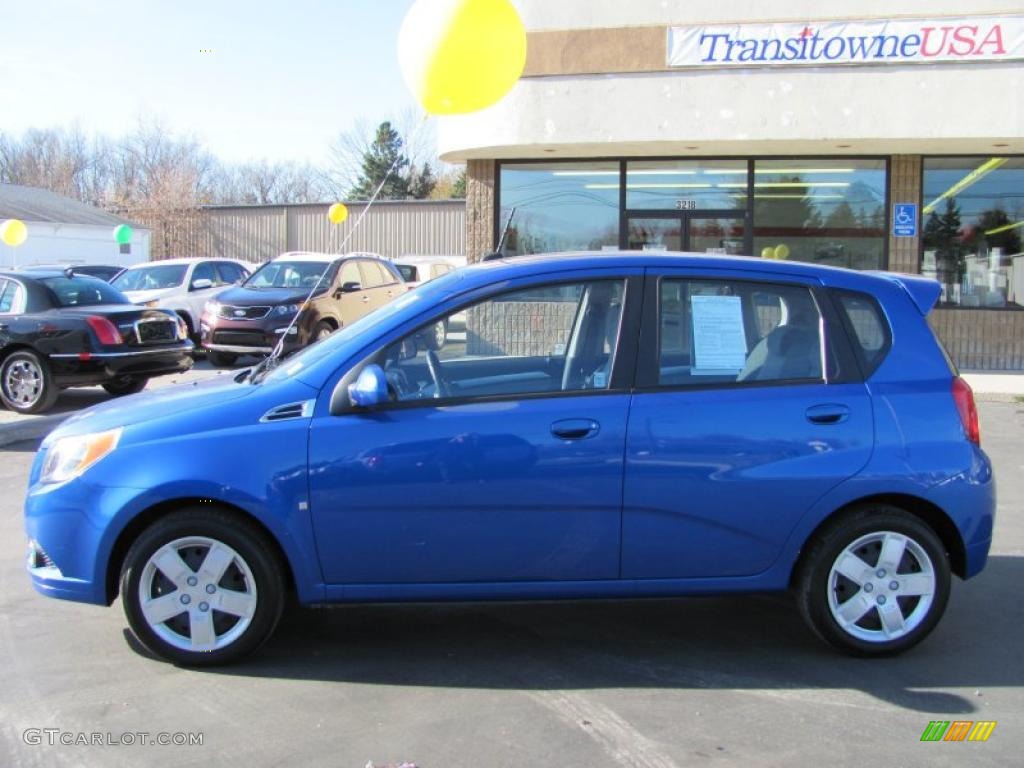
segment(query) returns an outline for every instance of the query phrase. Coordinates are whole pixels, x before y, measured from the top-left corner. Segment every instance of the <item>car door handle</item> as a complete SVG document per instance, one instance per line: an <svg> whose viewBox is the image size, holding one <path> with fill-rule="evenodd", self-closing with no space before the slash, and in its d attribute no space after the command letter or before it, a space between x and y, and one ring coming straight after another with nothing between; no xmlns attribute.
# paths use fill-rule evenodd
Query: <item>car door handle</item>
<svg viewBox="0 0 1024 768"><path fill-rule="evenodd" d="M370 301L370 297L368 296L364 296L360 299L363 303L367 303Z"/></svg>
<svg viewBox="0 0 1024 768"><path fill-rule="evenodd" d="M600 427L599 423L590 419L567 419L554 422L551 426L551 433L556 437L567 440L575 440L582 439L596 435L599 431Z"/></svg>
<svg viewBox="0 0 1024 768"><path fill-rule="evenodd" d="M836 424L844 421L850 416L850 411L848 407L840 404L823 404L810 407L806 410L806 417L811 423L825 425Z"/></svg>

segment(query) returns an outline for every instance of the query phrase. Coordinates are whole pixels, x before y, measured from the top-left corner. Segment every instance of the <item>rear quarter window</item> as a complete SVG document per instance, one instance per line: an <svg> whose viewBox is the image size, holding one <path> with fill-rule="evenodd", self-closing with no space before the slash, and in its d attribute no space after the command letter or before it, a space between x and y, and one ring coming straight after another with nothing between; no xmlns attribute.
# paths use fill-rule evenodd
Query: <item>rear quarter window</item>
<svg viewBox="0 0 1024 768"><path fill-rule="evenodd" d="M833 289L832 294L835 300L851 340L854 353L857 357L866 378L873 374L887 355L891 345L891 332L887 321L877 301L869 295L857 292Z"/></svg>

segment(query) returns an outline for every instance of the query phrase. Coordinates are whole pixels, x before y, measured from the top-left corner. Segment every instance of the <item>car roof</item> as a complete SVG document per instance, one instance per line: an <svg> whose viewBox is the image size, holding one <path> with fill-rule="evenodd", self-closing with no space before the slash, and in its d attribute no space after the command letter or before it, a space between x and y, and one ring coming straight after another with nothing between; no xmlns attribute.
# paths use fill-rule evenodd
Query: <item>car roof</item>
<svg viewBox="0 0 1024 768"><path fill-rule="evenodd" d="M321 263L330 263L343 257L343 254L328 254L313 252L306 252L299 251L295 252L287 252L280 255L271 260L271 262L282 261L308 262Z"/></svg>
<svg viewBox="0 0 1024 768"><path fill-rule="evenodd" d="M728 272L747 270L766 275L822 280L832 285L865 285L896 282L906 289L909 277L886 272L873 272L793 261L766 259L759 257L664 251L629 251L587 252L583 251L519 256L474 263L458 271L465 283L465 287L550 271L542 267L561 269L662 267L722 270Z"/></svg>
<svg viewBox="0 0 1024 768"><path fill-rule="evenodd" d="M142 262L127 267L128 270L146 267L170 265L186 265L203 261L229 262L236 263L242 263L229 258L223 257L177 257L179 258L161 259L146 262Z"/></svg>

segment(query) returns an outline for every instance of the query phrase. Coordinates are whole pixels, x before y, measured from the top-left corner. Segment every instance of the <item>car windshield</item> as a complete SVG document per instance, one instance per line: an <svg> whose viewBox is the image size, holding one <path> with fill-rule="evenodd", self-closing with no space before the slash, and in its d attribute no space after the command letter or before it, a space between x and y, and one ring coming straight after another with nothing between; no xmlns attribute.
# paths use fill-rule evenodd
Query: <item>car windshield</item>
<svg viewBox="0 0 1024 768"><path fill-rule="evenodd" d="M246 287L257 289L284 288L296 288L310 290L315 286L323 273L326 266L324 262L304 261L274 261L264 265L259 269L242 284ZM338 266L338 262L334 262L330 266L329 272L323 280L321 288L331 283Z"/></svg>
<svg viewBox="0 0 1024 768"><path fill-rule="evenodd" d="M137 291L167 289L180 286L184 281L187 265L156 265L130 269L124 272L111 283L120 291Z"/></svg>
<svg viewBox="0 0 1024 768"><path fill-rule="evenodd" d="M76 275L70 278L66 277L56 277L44 278L40 281L51 291L55 298L57 307L66 307L89 306L109 304L129 304L130 302L121 292L100 279L87 276Z"/></svg>

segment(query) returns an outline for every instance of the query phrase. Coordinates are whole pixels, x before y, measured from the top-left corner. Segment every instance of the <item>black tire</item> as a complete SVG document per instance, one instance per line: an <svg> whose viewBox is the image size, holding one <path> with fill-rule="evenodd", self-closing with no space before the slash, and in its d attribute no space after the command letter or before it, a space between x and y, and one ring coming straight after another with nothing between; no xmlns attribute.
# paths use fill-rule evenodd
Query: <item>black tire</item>
<svg viewBox="0 0 1024 768"><path fill-rule="evenodd" d="M284 566L264 534L252 523L239 515L212 507L189 507L163 517L144 530L134 542L126 555L121 574L120 593L128 623L138 640L155 655L182 666L203 667L232 663L255 651L271 636L281 616L286 600ZM147 575L146 566L151 557L166 545L176 541L196 537L212 540L234 550L251 572L256 596L255 607L247 627L225 646L212 650L186 650L161 637L144 617L140 594L140 583ZM194 587L198 595L188 603L199 611L208 592L201 580L202 547L187 546L177 551L198 579ZM164 631L184 641L191 640L192 620L184 618L191 609L183 609L180 614L159 625ZM232 591L224 586L224 579L243 577L237 582L250 592L246 577L233 559L217 586L224 595ZM238 618L210 607L211 624L226 620L228 628L218 634L229 634ZM178 589L165 578L167 594L176 594ZM211 602L218 596L215 588ZM195 565L189 563L192 554Z"/></svg>
<svg viewBox="0 0 1024 768"><path fill-rule="evenodd" d="M144 390L148 383L149 377L133 376L125 376L114 380L106 382L101 386L110 394L116 396L122 396L139 393Z"/></svg>
<svg viewBox="0 0 1024 768"><path fill-rule="evenodd" d="M448 330L448 322L445 320L437 323L421 332L421 338L424 345L429 351L440 351L444 346L446 342Z"/></svg>
<svg viewBox="0 0 1024 768"><path fill-rule="evenodd" d="M46 359L32 350L19 349L6 356L0 364L0 399L7 408L20 414L35 414L44 412L52 408L58 398L59 390Z"/></svg>
<svg viewBox="0 0 1024 768"><path fill-rule="evenodd" d="M215 367L231 367L237 362L238 355L234 353L230 353L213 350L207 350L207 358L211 365Z"/></svg>
<svg viewBox="0 0 1024 768"><path fill-rule="evenodd" d="M806 622L817 635L833 647L855 656L882 656L900 653L919 643L932 631L942 617L949 597L951 579L948 553L934 530L915 515L895 506L879 504L851 509L828 524L810 543L802 556L795 583L798 606ZM854 551L856 567L866 566L860 585L837 572L832 582L832 567L852 544L860 544ZM882 562L882 549L886 541L900 541L903 536L908 542L894 575ZM906 577L921 574L927 582L929 564L933 583L930 597L900 594L909 586ZM894 607L899 610L902 628L887 633L882 620L883 609L890 613ZM838 609L849 604L851 616L856 616L862 608L866 611L845 628L833 612L833 603ZM930 563L922 563L922 554ZM885 539L884 533L896 534Z"/></svg>
<svg viewBox="0 0 1024 768"><path fill-rule="evenodd" d="M333 324L327 321L321 320L315 326L313 332L312 341L318 341L329 336L334 333L336 329Z"/></svg>

